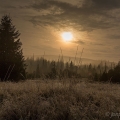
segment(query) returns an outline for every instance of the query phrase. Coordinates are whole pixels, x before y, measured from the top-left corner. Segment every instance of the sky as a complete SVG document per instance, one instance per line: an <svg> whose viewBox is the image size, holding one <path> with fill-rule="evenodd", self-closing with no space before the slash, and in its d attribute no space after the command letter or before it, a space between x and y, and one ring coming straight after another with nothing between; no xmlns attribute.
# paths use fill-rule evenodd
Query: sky
<svg viewBox="0 0 120 120"><path fill-rule="evenodd" d="M10 15L12 21L16 28L21 34L20 38L22 43L23 53L24 56L41 55L45 54L46 55L57 55L61 54L60 48L61 48L64 56L75 56L77 47L78 45L78 52L77 56L79 57L83 48L84 48L83 57L96 60L100 60L119 61L120 59L120 0L0 0L0 20L4 14ZM62 32L71 32L73 35L73 39L69 42L65 42L61 36Z"/></svg>

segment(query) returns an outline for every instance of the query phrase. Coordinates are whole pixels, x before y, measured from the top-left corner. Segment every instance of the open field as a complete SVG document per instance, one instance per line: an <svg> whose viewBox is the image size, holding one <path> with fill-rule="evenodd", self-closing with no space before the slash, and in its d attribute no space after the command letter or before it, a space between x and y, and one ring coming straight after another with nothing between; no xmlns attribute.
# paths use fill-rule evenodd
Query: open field
<svg viewBox="0 0 120 120"><path fill-rule="evenodd" d="M120 85L116 84L104 83L92 83L83 81L73 80L65 80L61 81L53 80L30 80L28 81L16 83L6 82L1 82L0 85L0 120L119 120L120 114Z"/></svg>

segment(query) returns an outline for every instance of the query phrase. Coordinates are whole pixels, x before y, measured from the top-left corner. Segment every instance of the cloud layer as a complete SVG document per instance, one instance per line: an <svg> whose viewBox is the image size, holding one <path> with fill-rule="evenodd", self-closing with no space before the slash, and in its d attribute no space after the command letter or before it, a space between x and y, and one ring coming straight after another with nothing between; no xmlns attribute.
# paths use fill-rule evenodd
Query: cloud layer
<svg viewBox="0 0 120 120"><path fill-rule="evenodd" d="M27 6L27 8L31 8L37 11L39 11L40 15L36 15L31 18L30 21L31 22L34 24L38 25L42 25L51 26L57 28L62 27L72 27L78 30L83 31L88 31L98 29L106 29L114 27L119 25L119 22L116 20L118 19L117 16L114 16L115 10L116 10L120 9L120 1L118 0L82 0L82 2L78 1L78 2L82 3L80 4L74 5L67 2L64 2L56 0L45 0L47 1L42 1L36 2L33 4L29 6ZM114 14L111 14L112 13Z"/></svg>

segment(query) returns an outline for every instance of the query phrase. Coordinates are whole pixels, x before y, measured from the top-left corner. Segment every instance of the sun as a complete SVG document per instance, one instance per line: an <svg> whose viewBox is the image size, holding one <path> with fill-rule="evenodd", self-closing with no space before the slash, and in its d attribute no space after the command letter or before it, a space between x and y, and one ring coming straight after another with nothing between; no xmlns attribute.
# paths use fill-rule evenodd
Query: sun
<svg viewBox="0 0 120 120"><path fill-rule="evenodd" d="M71 41L73 38L73 34L70 32L63 32L62 35L61 35L64 41L67 42Z"/></svg>

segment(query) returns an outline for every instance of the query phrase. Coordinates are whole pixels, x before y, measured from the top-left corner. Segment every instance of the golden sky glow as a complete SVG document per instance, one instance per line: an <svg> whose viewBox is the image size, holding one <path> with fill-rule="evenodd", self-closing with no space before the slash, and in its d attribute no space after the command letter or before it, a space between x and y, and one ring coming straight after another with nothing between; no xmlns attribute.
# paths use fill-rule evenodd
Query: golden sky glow
<svg viewBox="0 0 120 120"><path fill-rule="evenodd" d="M79 54L83 48L85 48L84 52L83 57L92 59L105 60L116 61L120 60L120 23L119 21L120 17L119 13L120 13L120 0L89 0L89 2L86 0L29 0L14 1L6 0L6 3L2 0L0 2L0 19L4 14L9 14L12 19L13 23L21 34L20 39L22 43L23 52L24 56L28 56L37 55L42 56L45 50L46 55L58 55L60 51L59 48L61 47L63 51L64 56L74 56L76 50L76 46L80 45L79 46Z"/></svg>
<svg viewBox="0 0 120 120"><path fill-rule="evenodd" d="M63 32L61 36L62 36L62 37L65 42L69 42L69 41L73 40L73 34L70 32Z"/></svg>

